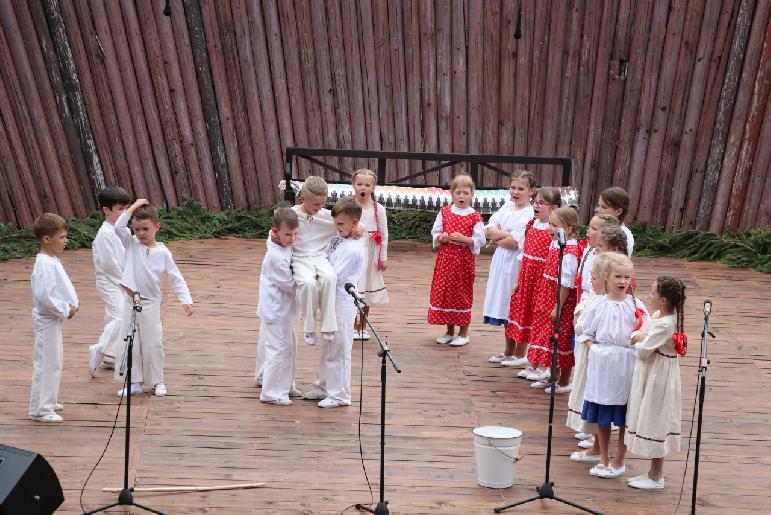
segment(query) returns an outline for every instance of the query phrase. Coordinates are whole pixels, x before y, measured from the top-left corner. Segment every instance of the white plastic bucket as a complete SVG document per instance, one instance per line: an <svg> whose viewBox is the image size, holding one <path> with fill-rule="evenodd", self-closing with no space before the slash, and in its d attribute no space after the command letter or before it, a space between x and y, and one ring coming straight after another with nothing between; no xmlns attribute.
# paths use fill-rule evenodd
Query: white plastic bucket
<svg viewBox="0 0 771 515"><path fill-rule="evenodd" d="M507 488L512 487L516 464L523 433L519 429L497 426L484 426L473 429L474 438L476 465L479 485L490 488Z"/></svg>

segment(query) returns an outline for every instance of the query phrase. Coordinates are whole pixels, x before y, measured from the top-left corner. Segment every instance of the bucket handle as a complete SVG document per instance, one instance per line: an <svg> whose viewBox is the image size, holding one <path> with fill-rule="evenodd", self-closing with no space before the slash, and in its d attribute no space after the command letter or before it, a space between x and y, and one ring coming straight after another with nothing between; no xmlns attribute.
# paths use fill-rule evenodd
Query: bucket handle
<svg viewBox="0 0 771 515"><path fill-rule="evenodd" d="M516 463L524 459L524 455L521 451L516 457L512 457L505 453L500 450L500 448L496 447L492 441L492 440L488 439L489 444L490 442L490 446L494 449L499 453L507 458L507 459L512 460Z"/></svg>

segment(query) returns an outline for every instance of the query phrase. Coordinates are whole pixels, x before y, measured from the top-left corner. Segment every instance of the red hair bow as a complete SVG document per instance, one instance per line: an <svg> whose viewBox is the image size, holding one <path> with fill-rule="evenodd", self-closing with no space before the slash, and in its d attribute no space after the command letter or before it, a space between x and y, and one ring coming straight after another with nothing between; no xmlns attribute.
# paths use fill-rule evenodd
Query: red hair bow
<svg viewBox="0 0 771 515"><path fill-rule="evenodd" d="M634 331L636 331L640 330L643 324L644 317L645 313L641 308L637 308L635 311L634 315L637 320L637 324L635 328L634 327Z"/></svg>
<svg viewBox="0 0 771 515"><path fill-rule="evenodd" d="M687 335L683 333L677 332L673 334L672 338L674 342L674 346L677 353L683 358L686 354L688 341L687 343Z"/></svg>

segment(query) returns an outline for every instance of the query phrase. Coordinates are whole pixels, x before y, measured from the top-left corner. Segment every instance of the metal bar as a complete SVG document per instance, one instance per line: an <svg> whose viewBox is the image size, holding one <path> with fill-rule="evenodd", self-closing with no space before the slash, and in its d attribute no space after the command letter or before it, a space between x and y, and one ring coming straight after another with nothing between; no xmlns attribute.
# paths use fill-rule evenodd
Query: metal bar
<svg viewBox="0 0 771 515"><path fill-rule="evenodd" d="M506 177L510 177L512 173L505 170L486 162L480 160L479 164L486 168L487 168L496 172L501 175L505 176Z"/></svg>
<svg viewBox="0 0 771 515"><path fill-rule="evenodd" d="M337 173L338 174L343 177L351 178L352 176L351 174L329 164L308 155L300 154L296 154L297 156L312 162L318 165Z"/></svg>
<svg viewBox="0 0 771 515"><path fill-rule="evenodd" d="M565 187L570 186L570 184L572 173L572 160L570 159L563 165L562 182L562 186Z"/></svg>
<svg viewBox="0 0 771 515"><path fill-rule="evenodd" d="M378 166L377 175L377 181L378 185L384 185L386 182L386 162L385 158L378 157L377 162Z"/></svg>
<svg viewBox="0 0 771 515"><path fill-rule="evenodd" d="M479 182L479 162L475 161L472 161L470 166L471 170L471 176L473 181L475 185L480 183Z"/></svg>
<svg viewBox="0 0 771 515"><path fill-rule="evenodd" d="M460 161L448 161L450 162L443 163L410 175L394 180L389 184L397 184L417 177L424 176L429 173L439 170L446 167L453 166L460 163Z"/></svg>

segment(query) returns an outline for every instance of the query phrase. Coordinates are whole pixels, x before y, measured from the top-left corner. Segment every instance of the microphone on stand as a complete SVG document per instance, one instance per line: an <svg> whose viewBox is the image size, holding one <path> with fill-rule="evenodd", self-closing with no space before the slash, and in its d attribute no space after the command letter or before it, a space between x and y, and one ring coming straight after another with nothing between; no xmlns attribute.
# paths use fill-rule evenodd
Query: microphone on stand
<svg viewBox="0 0 771 515"><path fill-rule="evenodd" d="M704 302L704 315L705 317L709 317L711 313L712 305L712 301L708 298L706 298Z"/></svg>
<svg viewBox="0 0 771 515"><path fill-rule="evenodd" d="M351 283L346 283L344 287L345 291L351 295L356 301L361 303L366 304L364 297L360 294L356 288L356 286Z"/></svg>
<svg viewBox="0 0 771 515"><path fill-rule="evenodd" d="M563 228L558 228L557 230L558 244L561 248L566 246L566 237L565 232Z"/></svg>

